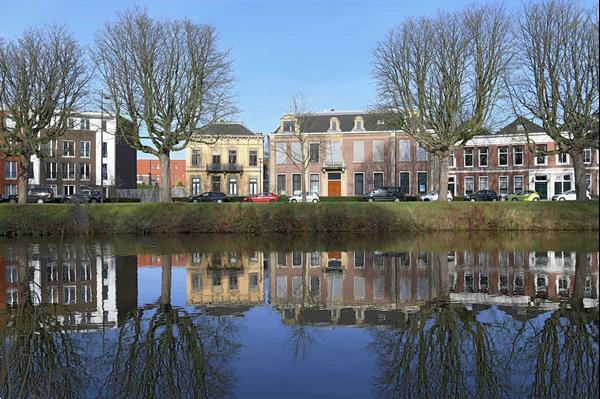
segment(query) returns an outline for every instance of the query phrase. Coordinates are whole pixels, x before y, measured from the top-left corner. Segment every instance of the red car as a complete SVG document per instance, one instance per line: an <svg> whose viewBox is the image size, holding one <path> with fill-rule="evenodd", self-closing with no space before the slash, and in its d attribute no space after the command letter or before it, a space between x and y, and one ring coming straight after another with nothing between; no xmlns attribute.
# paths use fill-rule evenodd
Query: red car
<svg viewBox="0 0 600 399"><path fill-rule="evenodd" d="M268 203L277 202L279 201L279 197L275 194L271 192L267 192L269 193L262 193L254 195L251 195L243 199L243 202Z"/></svg>

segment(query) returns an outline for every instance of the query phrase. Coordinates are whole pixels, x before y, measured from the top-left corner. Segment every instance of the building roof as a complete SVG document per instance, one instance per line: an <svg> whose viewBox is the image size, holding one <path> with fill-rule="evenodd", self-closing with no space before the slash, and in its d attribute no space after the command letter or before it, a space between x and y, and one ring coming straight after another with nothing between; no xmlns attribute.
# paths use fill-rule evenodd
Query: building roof
<svg viewBox="0 0 600 399"><path fill-rule="evenodd" d="M215 123L201 129L198 129L197 133L205 135L220 136L258 136L258 134L253 132L246 127L242 123L233 122L229 123Z"/></svg>
<svg viewBox="0 0 600 399"><path fill-rule="evenodd" d="M385 131L394 129L393 124L392 113L383 113L360 111L343 111L316 113L300 117L303 125L302 131L308 133L327 132L330 127L330 120L334 117L338 119L340 125L338 128L340 132L348 132L353 131L355 118L358 116L362 117L365 131ZM281 126L278 126L274 133L282 133Z"/></svg>
<svg viewBox="0 0 600 399"><path fill-rule="evenodd" d="M533 133L537 133L544 132L544 128L523 117L519 116L512 122L501 129L495 134L504 134L509 135L516 134ZM522 125L521 129L518 125Z"/></svg>

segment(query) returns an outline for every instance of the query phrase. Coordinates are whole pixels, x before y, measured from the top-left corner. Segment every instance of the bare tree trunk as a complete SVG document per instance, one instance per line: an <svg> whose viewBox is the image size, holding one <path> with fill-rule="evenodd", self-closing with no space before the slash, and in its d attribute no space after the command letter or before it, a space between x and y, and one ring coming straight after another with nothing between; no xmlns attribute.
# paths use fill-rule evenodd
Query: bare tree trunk
<svg viewBox="0 0 600 399"><path fill-rule="evenodd" d="M302 194L301 192L302 198L302 202L305 203L307 199L306 200L307 182L307 166L303 166L301 186Z"/></svg>
<svg viewBox="0 0 600 399"><path fill-rule="evenodd" d="M440 153L438 156L438 166L437 164L438 172L438 185L439 183L438 192L438 201L447 201L448 181L448 174L449 170L448 163L448 153Z"/></svg>
<svg viewBox="0 0 600 399"><path fill-rule="evenodd" d="M582 251L576 251L575 277L573 286L573 290L571 298L571 304L574 308L579 309L583 308L583 304L585 283L587 271L587 260L586 253Z"/></svg>
<svg viewBox="0 0 600 399"><path fill-rule="evenodd" d="M170 161L170 157L169 153L160 153L159 157L161 172L160 197L160 203L168 203L172 202L171 193L171 184Z"/></svg>
<svg viewBox="0 0 600 399"><path fill-rule="evenodd" d="M587 200L587 192L586 177L584 160L582 152L579 150L573 150L570 155L573 163L574 170L576 197L578 201L583 201Z"/></svg>
<svg viewBox="0 0 600 399"><path fill-rule="evenodd" d="M171 255L162 255L161 258L162 271L161 274L161 289L160 306L166 306L170 305L171 301L171 281L172 263L172 259Z"/></svg>
<svg viewBox="0 0 600 399"><path fill-rule="evenodd" d="M18 187L17 185L18 203L21 204L26 204L27 202L28 183L29 177L30 159L27 155L23 157L21 157L18 174Z"/></svg>

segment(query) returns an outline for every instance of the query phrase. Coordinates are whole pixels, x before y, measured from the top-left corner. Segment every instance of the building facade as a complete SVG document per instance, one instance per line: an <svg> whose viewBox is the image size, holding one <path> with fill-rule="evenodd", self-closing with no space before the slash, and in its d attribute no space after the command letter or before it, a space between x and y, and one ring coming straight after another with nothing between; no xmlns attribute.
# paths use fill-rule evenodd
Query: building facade
<svg viewBox="0 0 600 399"><path fill-rule="evenodd" d="M400 186L408 197L421 195L438 188L434 172L437 159L420 146L412 137L390 126L389 115L363 112L332 112L313 114L300 120L310 160L307 173L307 191L332 196L359 196L374 189L386 186ZM450 158L449 190L458 197L485 189L493 190L503 195L526 189L534 189L545 199L575 188L573 165L567 154L556 153L556 144L538 125L523 119L517 119L494 134L479 134L462 147L455 150ZM300 122L294 115L284 115L270 139L269 153L270 189L279 194L297 194L301 191L302 165L297 160L301 149L296 131ZM588 189L593 197L598 197L598 151L589 149L584 152ZM545 149L550 155L538 156L535 148Z"/></svg>
<svg viewBox="0 0 600 399"><path fill-rule="evenodd" d="M32 157L32 176L29 183L33 186L51 187L56 195L67 195L79 192L84 187L98 188L103 187L105 192L110 196L113 189L120 188L136 188L136 151L119 140L116 135L116 122L114 118L101 117L100 113L86 113L74 114L68 121L68 128L67 132L46 145L43 158Z"/></svg>
<svg viewBox="0 0 600 399"><path fill-rule="evenodd" d="M190 195L196 195L208 191L223 192L231 196L245 196L263 191L263 135L253 132L240 123L217 123L198 132L188 145L186 152L186 186Z"/></svg>
<svg viewBox="0 0 600 399"><path fill-rule="evenodd" d="M161 180L160 161L157 159L137 159L137 184L152 185L161 185ZM170 160L171 174L171 187L182 186L186 184L185 172L186 168L186 160Z"/></svg>
<svg viewBox="0 0 600 399"><path fill-rule="evenodd" d="M5 198L11 195L17 195L17 182L20 165L17 158L12 157L7 157L9 158L0 161L0 195Z"/></svg>

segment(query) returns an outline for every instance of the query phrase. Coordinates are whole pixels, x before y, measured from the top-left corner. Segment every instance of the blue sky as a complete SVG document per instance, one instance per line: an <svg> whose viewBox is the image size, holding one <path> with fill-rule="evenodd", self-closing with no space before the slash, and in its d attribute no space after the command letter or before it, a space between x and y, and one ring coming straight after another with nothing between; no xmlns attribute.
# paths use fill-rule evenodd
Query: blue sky
<svg viewBox="0 0 600 399"><path fill-rule="evenodd" d="M407 17L434 14L439 10L450 11L458 9L474 2L461 0L349 1L266 1L83 1L52 1L0 0L0 37L11 38L19 34L28 26L51 22L64 23L84 45L91 45L96 31L107 21L113 20L118 12L133 6L146 7L153 16L175 18L186 17L197 23L213 24L220 34L222 47L230 48L236 77L235 91L241 111L237 119L256 132L269 133L274 130L281 115L287 108L291 94L301 92L305 94L312 110L319 111L331 108L340 109L363 109L375 103L375 93L370 74L371 53L378 41L384 38L386 32L400 23ZM509 9L520 10L522 1L505 1ZM182 153L173 158L183 158Z"/></svg>

